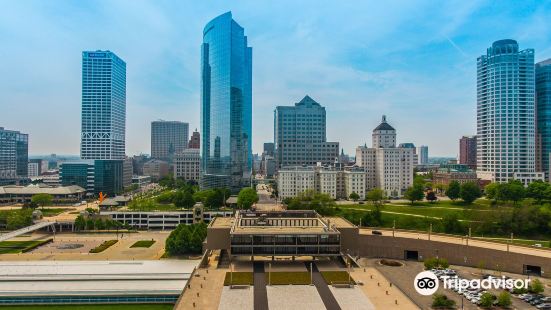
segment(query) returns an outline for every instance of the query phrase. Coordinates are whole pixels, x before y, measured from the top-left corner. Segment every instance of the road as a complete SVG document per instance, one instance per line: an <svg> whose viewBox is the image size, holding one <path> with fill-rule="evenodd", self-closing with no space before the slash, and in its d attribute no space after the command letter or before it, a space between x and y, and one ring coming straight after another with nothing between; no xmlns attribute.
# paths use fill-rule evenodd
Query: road
<svg viewBox="0 0 551 310"><path fill-rule="evenodd" d="M275 198L271 198L271 194L270 189L267 185L263 184L259 184L257 187L257 193L259 197L259 201L255 204L257 210L264 211L279 211L283 210L282 204L278 202Z"/></svg>

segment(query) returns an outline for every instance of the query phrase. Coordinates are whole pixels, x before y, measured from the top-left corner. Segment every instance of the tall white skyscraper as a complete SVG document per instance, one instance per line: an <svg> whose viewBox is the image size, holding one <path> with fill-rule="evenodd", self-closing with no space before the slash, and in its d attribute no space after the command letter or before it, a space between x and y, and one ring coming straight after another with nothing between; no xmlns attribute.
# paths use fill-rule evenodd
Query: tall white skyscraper
<svg viewBox="0 0 551 310"><path fill-rule="evenodd" d="M417 146L417 150L418 164L420 165L424 165L428 164L428 146L423 145L418 147Z"/></svg>
<svg viewBox="0 0 551 310"><path fill-rule="evenodd" d="M506 182L512 179L518 179L526 183L534 179L542 179L542 174L535 171L535 96L534 49L519 50L519 44L514 40L507 39L494 42L485 55L478 57L477 62L477 172L479 177L496 182Z"/></svg>
<svg viewBox="0 0 551 310"><path fill-rule="evenodd" d="M83 51L82 56L82 88L81 159L125 159L125 129L126 107L126 63L113 53L109 51Z"/></svg>

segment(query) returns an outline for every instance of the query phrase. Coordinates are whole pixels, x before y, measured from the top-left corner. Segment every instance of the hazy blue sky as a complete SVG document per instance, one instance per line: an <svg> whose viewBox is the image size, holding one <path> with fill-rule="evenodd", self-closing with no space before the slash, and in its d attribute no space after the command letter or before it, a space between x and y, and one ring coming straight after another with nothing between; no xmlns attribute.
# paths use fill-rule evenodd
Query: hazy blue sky
<svg viewBox="0 0 551 310"><path fill-rule="evenodd" d="M150 121L158 119L187 121L191 130L199 128L200 50L203 26L211 19L229 10L240 25L244 27L253 51L253 126L254 152L261 152L262 143L273 139L273 110L276 105L292 105L307 94L327 108L328 141L339 141L347 153L354 154L356 145L371 144L371 132L384 113L398 132L398 141L429 145L430 155L457 155L460 135L476 133L476 60L495 39L515 38L522 48L536 48L536 62L551 57L551 3L546 1L225 1L33 1L0 0L0 126L30 133L30 154L78 154L80 140L81 50L110 49L127 62L127 154L150 153Z"/></svg>

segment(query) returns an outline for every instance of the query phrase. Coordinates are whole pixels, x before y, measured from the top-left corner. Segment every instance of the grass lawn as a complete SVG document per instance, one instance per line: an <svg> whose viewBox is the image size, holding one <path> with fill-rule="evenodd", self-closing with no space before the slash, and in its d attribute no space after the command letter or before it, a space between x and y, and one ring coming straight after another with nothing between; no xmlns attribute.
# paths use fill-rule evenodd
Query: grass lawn
<svg viewBox="0 0 551 310"><path fill-rule="evenodd" d="M168 310L173 309L174 305L170 304L108 304L102 305L96 304L90 305L33 305L11 306L2 306L2 310L52 310L56 309L77 310Z"/></svg>
<svg viewBox="0 0 551 310"><path fill-rule="evenodd" d="M68 211L73 211L76 209L72 208L47 208L41 209L43 208L37 208L38 211L39 209L42 213L44 217L48 217L55 216L61 213Z"/></svg>
<svg viewBox="0 0 551 310"><path fill-rule="evenodd" d="M98 246L94 248L89 251L91 253L99 253L104 251L110 247L118 242L118 240L109 240L104 242Z"/></svg>
<svg viewBox="0 0 551 310"><path fill-rule="evenodd" d="M307 285L311 283L311 277L310 272L271 272L269 275L266 271L265 275L267 284L276 285L290 285L288 284L297 285Z"/></svg>
<svg viewBox="0 0 551 310"><path fill-rule="evenodd" d="M230 272L227 272L225 276L224 285L225 286L229 286L230 284L237 285L253 285L253 273L251 272L233 272L233 276Z"/></svg>
<svg viewBox="0 0 551 310"><path fill-rule="evenodd" d="M128 209L134 211L175 211L182 210L171 203L169 204L163 204L155 203L154 205L150 206L143 204L137 207L135 207L129 206Z"/></svg>
<svg viewBox="0 0 551 310"><path fill-rule="evenodd" d="M541 244L542 248L547 248L551 247L551 241L543 240L537 240L517 239L513 239L513 244L532 246L535 244ZM485 237L483 238L479 237L476 239L485 240L486 240L494 242L505 243L503 244L509 243L510 239L504 238L499 238Z"/></svg>
<svg viewBox="0 0 551 310"><path fill-rule="evenodd" d="M52 238L47 240L33 241L4 241L0 242L0 254L8 254L26 252L31 250L39 246L52 241Z"/></svg>
<svg viewBox="0 0 551 310"><path fill-rule="evenodd" d="M148 248L152 246L155 242L154 240L141 240L134 243L134 244L129 247L131 248Z"/></svg>
<svg viewBox="0 0 551 310"><path fill-rule="evenodd" d="M349 279L349 273L345 271L321 271L320 273L328 285L330 285L333 283L348 283ZM350 284L355 284L354 278L350 277Z"/></svg>

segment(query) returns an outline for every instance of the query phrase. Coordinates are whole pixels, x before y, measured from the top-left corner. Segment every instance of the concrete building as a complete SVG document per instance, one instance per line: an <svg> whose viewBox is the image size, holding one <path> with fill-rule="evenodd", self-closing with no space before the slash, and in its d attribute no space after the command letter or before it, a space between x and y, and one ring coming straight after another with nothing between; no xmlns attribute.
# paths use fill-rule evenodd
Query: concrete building
<svg viewBox="0 0 551 310"><path fill-rule="evenodd" d="M15 184L24 179L28 179L28 134L25 134L18 131L8 130L4 129L4 127L0 127L0 185Z"/></svg>
<svg viewBox="0 0 551 310"><path fill-rule="evenodd" d="M133 176L132 179L132 184L136 184L140 187L146 186L147 185L151 183L151 177L149 176Z"/></svg>
<svg viewBox="0 0 551 310"><path fill-rule="evenodd" d="M542 171L546 173L546 179L549 180L550 172L551 140L551 58L536 64L535 69L536 108L537 126L536 124L537 136L537 150L536 154L537 158L536 163L537 167L537 171Z"/></svg>
<svg viewBox="0 0 551 310"><path fill-rule="evenodd" d="M265 154L273 157L275 153L275 147L273 142L267 142L263 144L263 154Z"/></svg>
<svg viewBox="0 0 551 310"><path fill-rule="evenodd" d="M262 256L274 258L276 256L292 256L293 261L296 256L312 256L316 257L339 256L356 247L358 236L358 228L343 218L335 217L323 217L311 210L298 210L296 211L264 211L260 212L250 211L238 211L232 218L222 217L216 218L208 227L206 249L211 250L222 250L232 256Z"/></svg>
<svg viewBox="0 0 551 310"><path fill-rule="evenodd" d="M29 177L33 176L38 176L42 175L42 173L46 172L48 169L49 164L47 160L39 159L29 159L29 164L31 165L27 166L30 168L29 173ZM33 175L31 175L31 170L32 170ZM35 173L37 174L35 175L33 174Z"/></svg>
<svg viewBox="0 0 551 310"><path fill-rule="evenodd" d="M407 189L413 184L414 148L404 147L396 147L396 130L386 122L386 117L383 116L381 124L376 127L373 131L372 138L372 147L361 146L356 148L356 165L362 167L366 173L366 191L376 188L380 188L390 197L401 197Z"/></svg>
<svg viewBox="0 0 551 310"><path fill-rule="evenodd" d="M326 137L326 109L307 95L301 101L292 106L277 106L274 112L274 136L276 161L279 169L286 166L305 165L316 165L319 161L323 164L333 164L338 159L339 153L339 142L327 142Z"/></svg>
<svg viewBox="0 0 551 310"><path fill-rule="evenodd" d="M153 181L158 181L163 178L169 175L169 166L167 162L165 161L160 160L156 159L152 159L147 162L143 165L143 174L147 176L150 176Z"/></svg>
<svg viewBox="0 0 551 310"><path fill-rule="evenodd" d="M37 163L29 162L28 165L28 171L27 175L29 178L32 177L37 177L39 174L39 164Z"/></svg>
<svg viewBox="0 0 551 310"><path fill-rule="evenodd" d="M498 182L506 182L520 175L526 181L540 179L541 174L536 171L535 135L536 131L535 120L535 84L534 49L519 50L519 44L514 40L507 39L494 42L487 50L486 54L477 58L477 175L483 179Z"/></svg>
<svg viewBox="0 0 551 310"><path fill-rule="evenodd" d="M352 192L357 193L361 199L365 199L366 189L365 183L366 177L365 171L361 168L352 166L343 168L331 166L319 166L306 166L284 167L279 170L277 176L277 182L279 197L284 198L291 198L296 197L305 191L312 190L321 193L328 194L332 199L348 198Z"/></svg>
<svg viewBox="0 0 551 310"><path fill-rule="evenodd" d="M182 152L175 155L174 166L174 172L173 174L175 178L180 178L189 181L199 182L200 178L200 162L201 162L199 149L187 149Z"/></svg>
<svg viewBox="0 0 551 310"><path fill-rule="evenodd" d="M416 154L418 159L417 164L420 165L427 165L428 163L428 146L425 146L424 145L417 147L417 149Z"/></svg>
<svg viewBox="0 0 551 310"><path fill-rule="evenodd" d="M151 122L151 157L154 159L158 159L170 162L173 160L174 154L179 153L186 149L188 145L189 131L189 125L190 124L178 121L169 121L160 120Z"/></svg>
<svg viewBox="0 0 551 310"><path fill-rule="evenodd" d="M196 129L193 133L188 143L188 148L195 149L200 149L200 134Z"/></svg>
<svg viewBox="0 0 551 310"><path fill-rule="evenodd" d="M476 135L474 136L463 136L459 141L460 146L459 155L459 164L468 165L471 169L476 170L477 144L477 139Z"/></svg>
<svg viewBox="0 0 551 310"><path fill-rule="evenodd" d="M232 17L231 11L212 19L203 29L203 42L201 48L201 141L201 176L200 185L201 189L228 188L236 194L241 188L250 186L252 170L252 48L248 46L247 37L244 30Z"/></svg>
<svg viewBox="0 0 551 310"><path fill-rule="evenodd" d="M25 186L18 186L10 185L6 186L0 187L0 203L26 203L30 202L33 195L40 194L50 194L53 198L53 202L58 203L73 203L82 201L85 197L86 191L85 189L75 185L58 187L40 186L33 185L24 187Z"/></svg>
<svg viewBox="0 0 551 310"><path fill-rule="evenodd" d="M414 153L413 161L414 165L419 165L419 157L417 151L417 147L413 144L415 143L400 143L398 146L398 147L403 148L412 148Z"/></svg>
<svg viewBox="0 0 551 310"><path fill-rule="evenodd" d="M442 164L437 171L433 172L433 185L441 185L448 186L450 182L455 181L459 182L460 184L472 182L478 184L478 180L477 176L476 171L472 170L468 165L460 164Z"/></svg>
<svg viewBox="0 0 551 310"><path fill-rule="evenodd" d="M268 155L264 155L263 158L261 165L261 172L264 176L268 178L272 178L276 173L276 167L277 167L275 158L272 156Z"/></svg>
<svg viewBox="0 0 551 310"><path fill-rule="evenodd" d="M111 51L82 51L82 77L81 154L81 159L123 160L125 156L125 131L126 109L126 63Z"/></svg>

